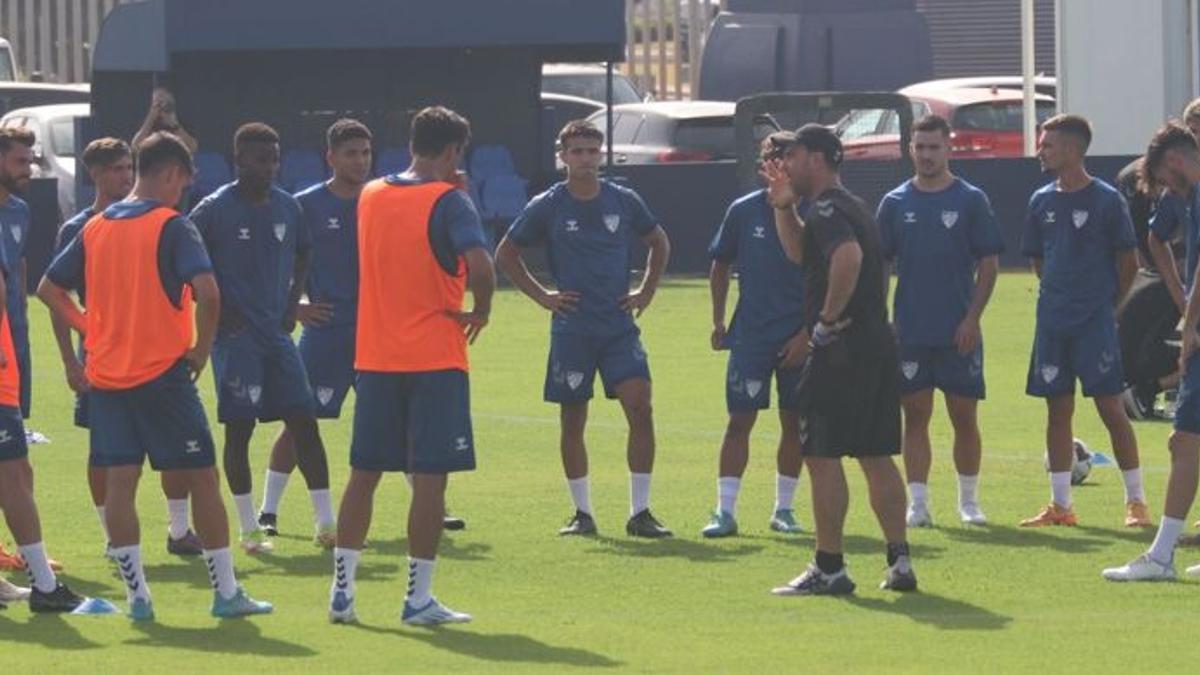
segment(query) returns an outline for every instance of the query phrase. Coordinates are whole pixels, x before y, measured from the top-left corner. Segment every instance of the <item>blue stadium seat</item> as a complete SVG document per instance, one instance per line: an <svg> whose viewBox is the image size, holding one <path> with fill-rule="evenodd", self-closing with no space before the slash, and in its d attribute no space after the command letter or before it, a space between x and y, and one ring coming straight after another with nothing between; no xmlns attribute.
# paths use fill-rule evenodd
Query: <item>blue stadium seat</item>
<svg viewBox="0 0 1200 675"><path fill-rule="evenodd" d="M409 168L411 161L411 155L407 148L398 147L384 148L376 157L374 176L379 177L402 172Z"/></svg>
<svg viewBox="0 0 1200 675"><path fill-rule="evenodd" d="M279 186L290 193L295 193L325 180L327 176L326 163L317 151L309 149L291 149L284 152L282 157L278 179Z"/></svg>
<svg viewBox="0 0 1200 675"><path fill-rule="evenodd" d="M516 175L516 170L513 158L508 148L502 145L487 145L476 148L471 154L469 164L469 173L476 178L484 180L491 176L504 175Z"/></svg>
<svg viewBox="0 0 1200 675"><path fill-rule="evenodd" d="M191 203L195 204L221 186L233 180L233 174L229 164L222 154L209 151L202 151L195 154L194 160L196 175L190 192L191 196Z"/></svg>
<svg viewBox="0 0 1200 675"><path fill-rule="evenodd" d="M480 187L480 197L483 207L482 213L484 218L491 219L511 220L521 213L528 201L527 187L529 182L513 173L506 175L494 175L483 180Z"/></svg>

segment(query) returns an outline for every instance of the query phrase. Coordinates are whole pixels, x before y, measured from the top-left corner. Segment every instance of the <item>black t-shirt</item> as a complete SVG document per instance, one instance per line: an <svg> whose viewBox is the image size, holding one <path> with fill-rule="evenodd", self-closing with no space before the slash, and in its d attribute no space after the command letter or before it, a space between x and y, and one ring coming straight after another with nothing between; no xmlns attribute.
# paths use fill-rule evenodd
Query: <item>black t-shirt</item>
<svg viewBox="0 0 1200 675"><path fill-rule="evenodd" d="M861 199L840 186L823 192L808 210L805 219L803 267L804 273L804 298L805 326L810 329L817 323L827 295L831 255L841 243L855 240L863 252L858 282L841 318L852 319L848 332L873 334L881 330L886 333L887 313L883 282L884 266L879 229L872 212Z"/></svg>
<svg viewBox="0 0 1200 675"><path fill-rule="evenodd" d="M1116 181L1116 187L1125 198L1128 204L1138 249L1146 262L1152 266L1152 260L1147 238L1150 230L1149 223L1154 210L1155 201L1138 188L1138 171L1141 161L1141 157L1131 162L1118 173Z"/></svg>

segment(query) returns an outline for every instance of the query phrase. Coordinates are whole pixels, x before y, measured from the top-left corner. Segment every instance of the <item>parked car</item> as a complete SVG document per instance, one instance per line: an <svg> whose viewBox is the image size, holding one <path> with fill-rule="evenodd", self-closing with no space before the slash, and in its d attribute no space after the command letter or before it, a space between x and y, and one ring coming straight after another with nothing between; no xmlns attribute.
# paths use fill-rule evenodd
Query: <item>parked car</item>
<svg viewBox="0 0 1200 675"><path fill-rule="evenodd" d="M13 52L10 43L6 40L0 37L0 82L9 82L17 80L17 71Z"/></svg>
<svg viewBox="0 0 1200 675"><path fill-rule="evenodd" d="M20 82L0 82L0 117L15 109L49 105L90 102L90 86L86 84L55 84Z"/></svg>
<svg viewBox="0 0 1200 675"><path fill-rule="evenodd" d="M653 164L658 163L736 160L734 124L735 103L710 101L662 101L614 106L612 139L615 162L621 164ZM606 129L605 110L599 110L588 119L602 129Z"/></svg>
<svg viewBox="0 0 1200 675"><path fill-rule="evenodd" d="M1022 90L1024 85L1024 79L1020 76L977 76L932 80L913 84L906 87L901 91L918 93L922 91L931 91L935 92L947 89L966 88L992 88ZM1054 76L1037 75L1034 79L1035 93L1051 96L1057 96L1057 80Z"/></svg>
<svg viewBox="0 0 1200 675"><path fill-rule="evenodd" d="M606 67L592 64L568 64L544 64L542 71L541 93L560 94L587 99L605 104L607 99ZM631 79L619 71L613 71L613 105L643 102L648 99L634 84Z"/></svg>
<svg viewBox="0 0 1200 675"><path fill-rule="evenodd" d="M900 90L912 103L914 120L929 114L937 114L947 119L952 126L951 153L954 159L979 158L1018 157L1023 156L1023 97L1021 91L1002 88L951 87L938 90L920 84ZM900 146L899 116L894 110L853 110L835 124L835 131L842 139L847 160L877 160L898 159L903 156ZM1055 113L1055 98L1039 93L1035 97L1036 117L1039 125Z"/></svg>
<svg viewBox="0 0 1200 675"><path fill-rule="evenodd" d="M90 113L90 104L73 103L14 109L0 119L0 128L19 126L31 129L36 134L34 176L55 176L58 180L58 200L62 216L68 217L76 212L75 183L76 168L75 153L75 120L79 117L87 117Z"/></svg>

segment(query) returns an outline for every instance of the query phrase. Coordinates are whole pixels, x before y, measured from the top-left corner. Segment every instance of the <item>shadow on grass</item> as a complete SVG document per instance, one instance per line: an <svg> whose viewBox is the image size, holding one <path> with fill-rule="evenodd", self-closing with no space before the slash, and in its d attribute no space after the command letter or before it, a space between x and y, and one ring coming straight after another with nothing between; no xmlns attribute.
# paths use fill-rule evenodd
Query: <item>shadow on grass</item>
<svg viewBox="0 0 1200 675"><path fill-rule="evenodd" d="M985 545L994 545L1009 548L1045 548L1075 554L1093 553L1111 547L1114 533L1108 530L1098 530L1094 528L1074 528L1090 535L1105 534L1106 538L1091 536L1083 538L1071 536L1063 530L1072 528L1024 528L996 525L984 527L958 528L945 528L940 531L950 539L967 543Z"/></svg>
<svg viewBox="0 0 1200 675"><path fill-rule="evenodd" d="M74 626L60 614L33 614L27 624L22 625L8 618L16 612L29 612L24 603L14 603L6 610L0 610L0 643L9 641L23 645L36 644L52 649L72 651L98 648L103 646L82 636ZM88 620L89 617L81 617L80 620Z"/></svg>
<svg viewBox="0 0 1200 675"><path fill-rule="evenodd" d="M300 556L285 555L257 556L256 561L262 566L247 570L244 564L238 566L237 573L239 580L271 576L300 577L327 577L332 575L333 570L331 558L326 553L316 553ZM193 588L207 589L211 587L207 570L203 562L198 559L145 566L146 579L151 586L157 582L183 584ZM391 578L400 571L400 564L393 562L379 562L369 556L357 567L356 580L361 581Z"/></svg>
<svg viewBox="0 0 1200 675"><path fill-rule="evenodd" d="M221 620L218 625L207 628L188 628L172 627L153 622L133 624L133 628L144 636L126 641L125 645L159 648L183 649L195 652L296 658L316 656L317 652L303 645L263 636L261 630L252 620L242 619Z"/></svg>
<svg viewBox="0 0 1200 675"><path fill-rule="evenodd" d="M930 625L942 630L962 630L987 631L1003 629L1011 622L1012 618L963 601L923 592L901 594L894 600L890 601L877 598L865 598L851 595L846 601L850 604L867 610L902 615L917 623Z"/></svg>
<svg viewBox="0 0 1200 675"><path fill-rule="evenodd" d="M602 545L588 550L589 553L599 553L650 558L680 558L695 562L730 562L760 552L765 546L758 544L742 544L732 545L728 543L719 544L676 538L652 540L599 536L588 538Z"/></svg>
<svg viewBox="0 0 1200 675"><path fill-rule="evenodd" d="M387 628L358 624L354 624L346 628L382 635L391 635L424 643L432 647L459 655L487 661L509 663L551 664L579 667L617 667L623 664L602 654L575 647L561 647L547 644L527 636L514 634L481 634L458 628L437 627L427 628Z"/></svg>
<svg viewBox="0 0 1200 675"><path fill-rule="evenodd" d="M438 557L448 559L460 561L486 561L491 559L490 553L493 547L489 544L475 541L459 543L455 537L445 534L442 538L437 553ZM368 552L372 551L389 556L406 556L408 552L408 545L406 536L391 540L371 541L371 547Z"/></svg>

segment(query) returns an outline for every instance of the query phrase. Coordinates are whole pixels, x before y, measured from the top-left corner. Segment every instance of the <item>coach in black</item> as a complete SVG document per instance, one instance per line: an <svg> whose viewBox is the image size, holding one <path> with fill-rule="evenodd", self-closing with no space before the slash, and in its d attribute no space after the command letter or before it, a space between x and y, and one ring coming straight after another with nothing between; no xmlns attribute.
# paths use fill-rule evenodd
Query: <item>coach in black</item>
<svg viewBox="0 0 1200 675"><path fill-rule="evenodd" d="M811 349L799 387L801 440L811 482L817 545L816 559L803 574L773 592L778 595L837 595L853 593L855 585L847 573L842 554L843 527L848 505L848 490L841 460L845 457L857 458L866 476L872 505L887 541L887 576L881 587L902 592L917 589L906 540L904 484L892 457L900 452L900 398L895 340L887 319L884 267L878 227L869 208L840 184L839 168L843 154L840 140L827 127L808 123L783 141L789 146L781 159L765 164L763 170L779 236L788 257L803 267L805 327L809 330ZM802 198L812 203L802 222L794 206Z"/></svg>

